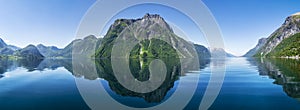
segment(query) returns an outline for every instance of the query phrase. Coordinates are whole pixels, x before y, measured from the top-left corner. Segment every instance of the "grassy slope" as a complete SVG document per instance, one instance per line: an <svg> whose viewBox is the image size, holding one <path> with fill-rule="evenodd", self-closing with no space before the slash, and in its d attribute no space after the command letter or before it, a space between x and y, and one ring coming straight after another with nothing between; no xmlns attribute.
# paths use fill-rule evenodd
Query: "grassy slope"
<svg viewBox="0 0 300 110"><path fill-rule="evenodd" d="M298 33L288 38L283 40L278 46L276 46L274 50L270 52L267 56L270 57L280 57L291 56L295 56L300 55L300 33Z"/></svg>

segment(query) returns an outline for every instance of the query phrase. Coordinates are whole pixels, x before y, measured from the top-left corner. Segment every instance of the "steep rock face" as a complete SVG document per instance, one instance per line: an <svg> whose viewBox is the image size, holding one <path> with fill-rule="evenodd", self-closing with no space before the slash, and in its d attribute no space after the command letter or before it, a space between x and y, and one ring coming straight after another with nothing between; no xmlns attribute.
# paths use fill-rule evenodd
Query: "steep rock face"
<svg viewBox="0 0 300 110"><path fill-rule="evenodd" d="M28 59L43 59L44 57L34 45L28 45L28 46L20 50L19 50L14 54L17 56Z"/></svg>
<svg viewBox="0 0 300 110"><path fill-rule="evenodd" d="M120 19L116 20L114 24L110 28L106 35L104 36L102 44L95 54L96 58L110 58L113 46L117 38L134 41L140 41L137 47L130 51L136 52L136 54L140 53L144 53L146 52L148 57L158 57L158 55L161 57L166 57L170 55L172 56L174 52L168 52L169 48L173 48L179 51L175 54L179 54L179 57L188 58L195 57L197 53L191 51L194 49L193 44L188 43L188 42L174 34L173 30L171 28L165 21L162 17L156 14L154 15L146 14L143 18L135 19ZM164 48L160 48L161 50L153 46L162 46L163 43L165 43Z"/></svg>
<svg viewBox="0 0 300 110"><path fill-rule="evenodd" d="M205 47L201 45L195 44L194 45L195 49L198 55L199 59L206 59L211 57L211 54L209 50Z"/></svg>
<svg viewBox="0 0 300 110"><path fill-rule="evenodd" d="M251 57L255 55L259 50L260 48L264 46L267 40L267 38L262 38L260 39L259 39L258 43L254 48L250 50L244 55L242 56L245 57Z"/></svg>
<svg viewBox="0 0 300 110"><path fill-rule="evenodd" d="M285 39L295 34L300 32L300 14L298 13L292 15L288 17L287 17L285 21L279 29L278 29L268 37L266 42L264 46L257 52L255 56L262 57L266 56L268 54L279 44Z"/></svg>

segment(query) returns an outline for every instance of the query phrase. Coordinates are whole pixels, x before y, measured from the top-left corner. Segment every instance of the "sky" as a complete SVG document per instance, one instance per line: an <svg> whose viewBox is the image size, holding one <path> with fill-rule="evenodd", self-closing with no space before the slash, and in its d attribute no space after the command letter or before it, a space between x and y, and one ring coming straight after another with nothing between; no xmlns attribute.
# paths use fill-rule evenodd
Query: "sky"
<svg viewBox="0 0 300 110"><path fill-rule="evenodd" d="M24 47L30 44L36 45L41 43L47 45L54 45L60 47L64 47L74 39L74 35L82 17L88 9L94 2L94 0L0 0L0 37L9 44L15 45L20 47Z"/></svg>
<svg viewBox="0 0 300 110"><path fill-rule="evenodd" d="M300 0L202 0L207 6L211 12L214 16L218 23L222 32L225 44L226 51L236 55L240 56L244 54L258 43L258 39L263 37L267 37L284 23L285 18L297 12L300 12Z"/></svg>
<svg viewBox="0 0 300 110"><path fill-rule="evenodd" d="M52 45L62 48L75 39L77 28L86 12L93 4L96 0L0 0L0 37L9 44L15 45L20 47L24 47L30 44L36 45L41 43L49 46ZM202 0L207 7L208 7L215 18L222 32L225 45L225 50L235 55L239 56L245 54L250 49L254 47L257 43L259 38L267 37L279 27L284 21L287 16L300 11L300 0ZM116 18L141 18L146 12L160 14L169 23L179 27L189 39L196 43L207 46L206 42L202 35L201 30L194 29L195 26L188 17L177 11L171 8L160 6L154 6L154 8L147 5L141 5L134 7L128 8L112 18L111 22L107 24L109 26ZM104 35L100 31L98 36ZM194 12L198 12L196 8Z"/></svg>

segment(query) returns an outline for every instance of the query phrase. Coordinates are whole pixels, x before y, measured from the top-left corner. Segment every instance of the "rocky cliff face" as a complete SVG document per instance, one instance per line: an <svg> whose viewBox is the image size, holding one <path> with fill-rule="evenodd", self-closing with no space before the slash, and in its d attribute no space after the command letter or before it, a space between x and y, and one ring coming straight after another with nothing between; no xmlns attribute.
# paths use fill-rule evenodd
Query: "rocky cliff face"
<svg viewBox="0 0 300 110"><path fill-rule="evenodd" d="M264 46L257 52L255 56L261 56L263 57L270 53L273 49L285 39L295 34L300 32L300 13L297 13L292 15L288 17L287 17L285 21L279 29L278 29L268 37L266 42Z"/></svg>
<svg viewBox="0 0 300 110"><path fill-rule="evenodd" d="M244 55L242 56L245 57L251 57L255 55L259 50L260 48L264 46L267 40L267 38L262 38L260 39L259 39L258 43L254 48L250 50Z"/></svg>

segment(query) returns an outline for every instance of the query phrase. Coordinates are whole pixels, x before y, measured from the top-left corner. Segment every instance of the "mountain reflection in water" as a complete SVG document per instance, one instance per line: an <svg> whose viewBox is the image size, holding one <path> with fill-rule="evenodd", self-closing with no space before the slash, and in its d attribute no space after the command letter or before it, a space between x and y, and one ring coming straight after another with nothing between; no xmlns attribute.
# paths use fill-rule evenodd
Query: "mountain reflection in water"
<svg viewBox="0 0 300 110"><path fill-rule="evenodd" d="M138 97L144 99L148 103L161 103L164 99L169 98L165 95L173 88L177 87L173 85L179 78L181 76L188 71L181 71L181 69L188 70L191 68L198 68L196 67L187 66L181 68L181 65L179 59L162 59L166 65L167 69L167 73L166 77L164 81L159 88L151 92L147 93L140 93L134 92L123 87L118 81L114 75L111 65L111 60L107 59L76 59L81 63L76 63L72 66L72 59L48 59L40 60L38 59L29 61L25 59L17 60L4 59L0 59L0 71L1 77L5 77L4 73L9 71L13 71L19 67L22 67L28 70L28 72L37 71L51 70L55 70L59 68L59 67L63 67L67 70L72 73L72 75L79 78L83 78L88 80L92 80L103 79L108 82L109 88L104 89L111 89L106 91L114 91L117 95L121 96L134 97ZM141 67L140 64L141 63L139 59L130 59L130 66L129 66L133 76L137 79L141 81L145 81L149 79L149 72L148 67ZM200 62L200 69L204 68L210 63L210 59L202 59ZM75 70L82 70L79 72L73 72L73 67L78 68ZM96 74L94 74L94 69L96 68ZM154 59L145 59L151 61Z"/></svg>
<svg viewBox="0 0 300 110"><path fill-rule="evenodd" d="M259 58L251 58L247 60L253 65L258 67L259 75L263 76L267 76L270 78L274 79L274 84L280 85L282 86L285 93L289 96L293 98L299 99L300 97L300 60L294 59L283 59Z"/></svg>

